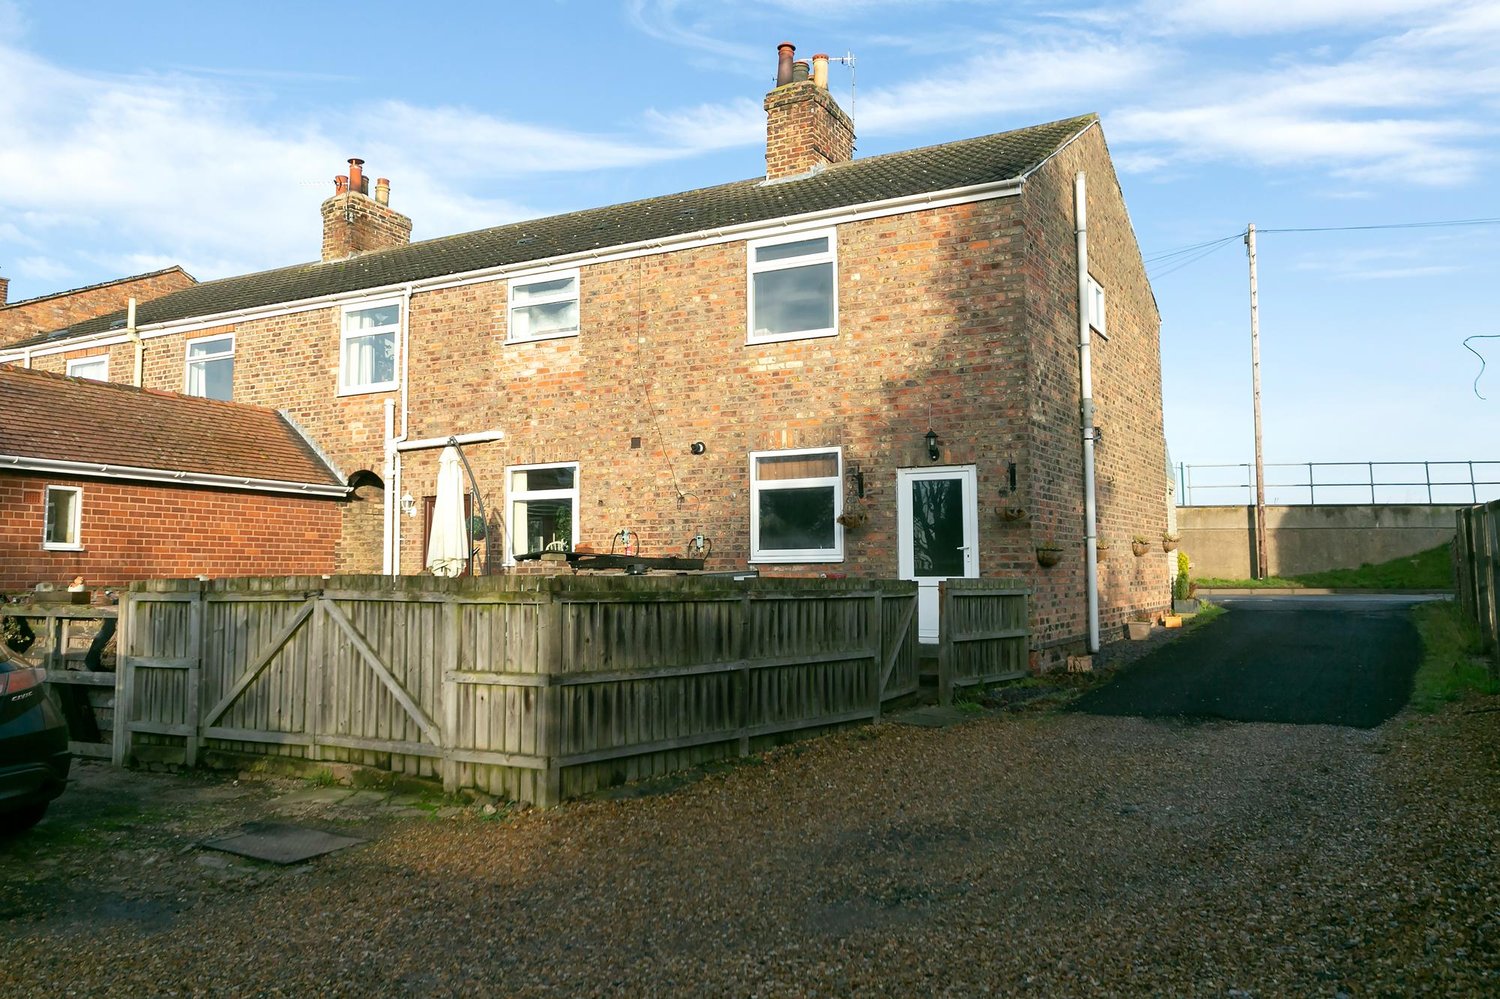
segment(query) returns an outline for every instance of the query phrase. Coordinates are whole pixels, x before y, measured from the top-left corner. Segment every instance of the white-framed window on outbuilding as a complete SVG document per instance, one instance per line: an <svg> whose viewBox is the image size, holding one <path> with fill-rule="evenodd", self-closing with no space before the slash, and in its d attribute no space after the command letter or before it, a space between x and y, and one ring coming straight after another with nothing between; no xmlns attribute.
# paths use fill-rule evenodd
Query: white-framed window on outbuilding
<svg viewBox="0 0 1500 999"><path fill-rule="evenodd" d="M81 550L81 512L83 492L82 487L60 486L46 486L44 491L45 513L43 536L43 548L49 550Z"/></svg>
<svg viewBox="0 0 1500 999"><path fill-rule="evenodd" d="M788 236L754 240L747 242L748 274L748 342L757 343L837 335L837 279L835 230L828 229Z"/></svg>
<svg viewBox="0 0 1500 999"><path fill-rule="evenodd" d="M526 341L575 336L579 334L579 270L569 270L513 279L509 282L509 312L507 337L509 341Z"/></svg>
<svg viewBox="0 0 1500 999"><path fill-rule="evenodd" d="M1105 341L1109 340L1106 324L1106 302L1105 289L1090 275L1088 281L1088 317L1089 325L1098 336Z"/></svg>
<svg viewBox="0 0 1500 999"><path fill-rule="evenodd" d="M401 306L398 301L346 307L342 312L341 323L339 382L339 394L352 394L397 389L396 368Z"/></svg>
<svg viewBox="0 0 1500 999"><path fill-rule="evenodd" d="M186 344L184 392L189 395L230 402L232 396L235 343L235 334L227 333L190 340Z"/></svg>
<svg viewBox="0 0 1500 999"><path fill-rule="evenodd" d="M579 464L567 463L514 466L507 469L506 481L510 536L508 558L530 553L550 551L572 551L577 543L579 498Z"/></svg>
<svg viewBox="0 0 1500 999"><path fill-rule="evenodd" d="M843 561L843 528L836 520L842 505L842 457L840 448L821 448L750 453L751 506L751 562L798 562Z"/></svg>
<svg viewBox="0 0 1500 999"><path fill-rule="evenodd" d="M87 357L69 359L66 363L66 375L100 381L109 381L109 355L96 355Z"/></svg>

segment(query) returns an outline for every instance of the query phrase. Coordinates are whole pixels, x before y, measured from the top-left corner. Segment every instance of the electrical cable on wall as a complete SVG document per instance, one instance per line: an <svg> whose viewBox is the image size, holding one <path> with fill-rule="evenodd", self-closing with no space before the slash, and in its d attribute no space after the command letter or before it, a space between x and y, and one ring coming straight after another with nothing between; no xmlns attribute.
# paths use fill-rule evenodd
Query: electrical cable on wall
<svg viewBox="0 0 1500 999"><path fill-rule="evenodd" d="M1480 334L1467 337L1462 341L1462 345L1480 359L1480 368L1474 380L1473 391L1478 398L1487 401L1487 397L1479 392L1478 385L1486 366L1486 360L1480 352L1469 344L1470 340L1481 339L1500 339L1500 334Z"/></svg>

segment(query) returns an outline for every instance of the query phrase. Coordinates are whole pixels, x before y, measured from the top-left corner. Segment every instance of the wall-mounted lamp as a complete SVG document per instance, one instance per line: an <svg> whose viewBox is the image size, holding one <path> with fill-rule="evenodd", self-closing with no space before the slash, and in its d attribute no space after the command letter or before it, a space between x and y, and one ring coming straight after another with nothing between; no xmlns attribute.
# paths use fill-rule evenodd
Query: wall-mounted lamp
<svg viewBox="0 0 1500 999"><path fill-rule="evenodd" d="M940 458L939 443L939 439L935 430L929 429L924 436L929 460L936 461Z"/></svg>
<svg viewBox="0 0 1500 999"><path fill-rule="evenodd" d="M1096 446L1102 446L1102 428L1096 426L1092 428L1093 432L1093 439Z"/></svg>
<svg viewBox="0 0 1500 999"><path fill-rule="evenodd" d="M690 453L694 455L703 455L706 451L706 444L701 441L695 441L690 446Z"/></svg>
<svg viewBox="0 0 1500 999"><path fill-rule="evenodd" d="M851 463L848 467L847 474L853 481L856 494L858 498L864 498L865 494L865 478L860 463L856 461Z"/></svg>
<svg viewBox="0 0 1500 999"><path fill-rule="evenodd" d="M1009 462L1007 468L1007 476L1008 488L999 490L1002 495L1015 492L1017 485L1017 466L1015 462Z"/></svg>
<svg viewBox="0 0 1500 999"><path fill-rule="evenodd" d="M402 496L400 502L402 512L409 517L416 517L416 502L413 496L409 493Z"/></svg>

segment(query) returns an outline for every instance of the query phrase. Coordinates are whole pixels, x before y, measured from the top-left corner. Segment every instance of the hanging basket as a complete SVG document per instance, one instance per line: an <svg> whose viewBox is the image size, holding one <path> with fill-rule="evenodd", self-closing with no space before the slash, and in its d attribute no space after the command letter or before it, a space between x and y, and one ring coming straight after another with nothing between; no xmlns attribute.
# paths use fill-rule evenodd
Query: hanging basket
<svg viewBox="0 0 1500 999"><path fill-rule="evenodd" d="M1043 567L1051 567L1057 565L1062 557L1063 549L1055 546L1039 546L1036 550L1037 563Z"/></svg>
<svg viewBox="0 0 1500 999"><path fill-rule="evenodd" d="M1142 539L1134 539L1132 542L1132 548L1133 554L1137 557L1143 557L1150 549L1150 543Z"/></svg>
<svg viewBox="0 0 1500 999"><path fill-rule="evenodd" d="M1179 538L1166 535L1162 537L1162 547L1164 552L1170 552L1177 549L1180 543Z"/></svg>

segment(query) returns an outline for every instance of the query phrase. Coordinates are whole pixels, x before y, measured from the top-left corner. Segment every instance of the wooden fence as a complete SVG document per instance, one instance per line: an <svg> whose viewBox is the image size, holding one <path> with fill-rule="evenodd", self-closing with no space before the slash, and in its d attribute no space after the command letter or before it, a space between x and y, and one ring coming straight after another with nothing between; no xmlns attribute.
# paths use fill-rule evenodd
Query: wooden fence
<svg viewBox="0 0 1500 999"><path fill-rule="evenodd" d="M191 767L206 752L266 753L384 768L545 806L605 786L759 750L792 736L880 718L884 704L919 687L915 584L895 581L588 577L441 579L422 577L318 577L136 583L120 604L120 676L114 757L122 765L150 748ZM975 676L998 658L951 655Z"/></svg>
<svg viewBox="0 0 1500 999"><path fill-rule="evenodd" d="M1029 659L1028 590L1023 583L996 579L955 579L939 583L939 692L941 703L950 704L956 687L988 684L1026 675Z"/></svg>
<svg viewBox="0 0 1500 999"><path fill-rule="evenodd" d="M1486 504L1459 510L1456 516L1455 557L1457 568L1459 598L1466 612L1479 623L1486 648L1492 655L1491 672L1500 673L1500 542L1500 499Z"/></svg>
<svg viewBox="0 0 1500 999"><path fill-rule="evenodd" d="M71 753L77 757L111 758L113 709L117 676L112 663L101 662L92 667L88 663L90 641L106 623L117 616L115 608L57 603L0 604L0 616L25 620L35 634L35 642L24 657L15 653L14 658L42 667L61 707L69 728Z"/></svg>

